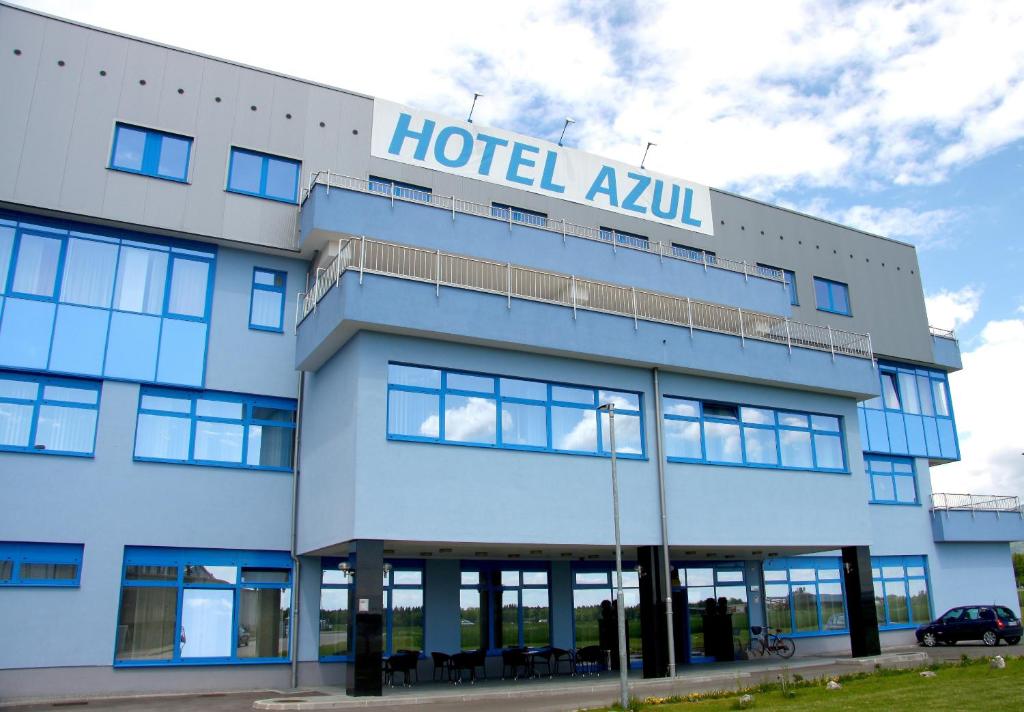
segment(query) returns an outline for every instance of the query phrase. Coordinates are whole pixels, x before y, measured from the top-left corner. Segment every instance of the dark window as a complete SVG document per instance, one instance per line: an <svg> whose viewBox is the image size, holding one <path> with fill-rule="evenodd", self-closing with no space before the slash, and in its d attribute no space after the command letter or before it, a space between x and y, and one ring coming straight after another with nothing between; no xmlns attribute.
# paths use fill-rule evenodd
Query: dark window
<svg viewBox="0 0 1024 712"><path fill-rule="evenodd" d="M496 202L491 204L491 216L497 218L517 222L541 226L546 226L548 214L540 212Z"/></svg>

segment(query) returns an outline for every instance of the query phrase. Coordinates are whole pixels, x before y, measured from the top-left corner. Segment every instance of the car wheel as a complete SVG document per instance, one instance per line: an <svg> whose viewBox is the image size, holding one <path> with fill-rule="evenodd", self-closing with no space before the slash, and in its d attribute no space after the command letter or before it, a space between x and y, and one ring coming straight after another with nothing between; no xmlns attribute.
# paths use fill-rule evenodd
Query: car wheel
<svg viewBox="0 0 1024 712"><path fill-rule="evenodd" d="M990 647L997 646L999 642L999 638L995 631L989 630L984 633L982 637L982 641L985 645Z"/></svg>
<svg viewBox="0 0 1024 712"><path fill-rule="evenodd" d="M935 634L931 632L927 632L923 634L921 642L926 647L935 647L938 641Z"/></svg>
<svg viewBox="0 0 1024 712"><path fill-rule="evenodd" d="M1015 645L1019 643L1021 639L1020 637L1015 636L1013 637L1009 637L1005 639L1008 645Z"/></svg>

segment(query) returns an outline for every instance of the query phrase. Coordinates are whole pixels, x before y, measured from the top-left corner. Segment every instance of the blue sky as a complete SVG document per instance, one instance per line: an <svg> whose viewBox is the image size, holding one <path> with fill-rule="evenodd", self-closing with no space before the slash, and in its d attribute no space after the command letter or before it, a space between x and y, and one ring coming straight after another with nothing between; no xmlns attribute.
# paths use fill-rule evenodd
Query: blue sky
<svg viewBox="0 0 1024 712"><path fill-rule="evenodd" d="M1024 494L1024 430L1017 421L1015 401L1024 400L1024 238L1024 2L938 2L528 2L362 3L307 0L303 3L180 1L172 4L89 0L20 0L26 6L122 32L458 116L466 114L474 91L482 92L475 121L556 141L566 116L574 117L565 144L637 164L648 140L656 142L646 167L780 204L917 245L931 322L958 331L966 368L951 380L964 460L932 471L936 491Z"/></svg>

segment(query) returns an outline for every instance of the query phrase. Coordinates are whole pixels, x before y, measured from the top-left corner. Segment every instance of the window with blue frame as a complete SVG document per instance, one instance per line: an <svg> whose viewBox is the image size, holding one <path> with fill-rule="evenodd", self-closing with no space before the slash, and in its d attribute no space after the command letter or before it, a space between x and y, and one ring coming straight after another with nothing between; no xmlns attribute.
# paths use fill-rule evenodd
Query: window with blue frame
<svg viewBox="0 0 1024 712"><path fill-rule="evenodd" d="M543 647L551 644L550 619L549 575L547 564L525 565L513 565L470 563L463 564L461 574L460 609L461 649L466 650L497 650L510 647Z"/></svg>
<svg viewBox="0 0 1024 712"><path fill-rule="evenodd" d="M871 481L871 504L919 504L916 476L913 460L908 458L864 456L865 467Z"/></svg>
<svg viewBox="0 0 1024 712"><path fill-rule="evenodd" d="M406 565L392 564L385 566L384 578L385 642L384 653L389 655L401 650L424 651L424 600L423 571L420 565Z"/></svg>
<svg viewBox="0 0 1024 712"><path fill-rule="evenodd" d="M959 455L955 424L949 394L947 376L944 372L909 365L881 362L878 369L880 395L860 404L859 409L862 430L865 434L864 451L876 453L948 459L957 459Z"/></svg>
<svg viewBox="0 0 1024 712"><path fill-rule="evenodd" d="M692 261L700 262L709 265L716 265L716 252L705 250L677 243L672 243L672 251L673 255Z"/></svg>
<svg viewBox="0 0 1024 712"><path fill-rule="evenodd" d="M601 570L594 566L582 565L573 570L574 648L600 645L599 627L605 602L611 603L616 600L617 584L615 572L607 569ZM642 655L640 609L639 576L636 570L623 570L623 596L625 604L628 644L630 655Z"/></svg>
<svg viewBox="0 0 1024 712"><path fill-rule="evenodd" d="M285 272L256 267L254 270L250 304L249 325L251 329L283 333L286 280L287 276Z"/></svg>
<svg viewBox="0 0 1024 712"><path fill-rule="evenodd" d="M847 472L840 417L836 416L695 400L677 397L664 396L664 432L666 452L669 462L692 462L764 468L774 468L831 472Z"/></svg>
<svg viewBox="0 0 1024 712"><path fill-rule="evenodd" d="M816 635L845 632L847 627L840 559L828 557L802 557L767 560L764 565L765 603L768 625L790 635Z"/></svg>
<svg viewBox="0 0 1024 712"><path fill-rule="evenodd" d="M384 654L389 655L401 650L424 651L424 590L422 565L386 561L383 577L384 601ZM319 657L323 660L348 660L351 653L350 605L354 581L352 572L339 570L338 565L347 559L323 558L321 566Z"/></svg>
<svg viewBox="0 0 1024 712"><path fill-rule="evenodd" d="M758 263L756 268L766 276L774 278L781 274L784 280L789 296L791 305L798 306L799 302L795 272L770 265Z"/></svg>
<svg viewBox="0 0 1024 712"><path fill-rule="evenodd" d="M351 651L350 610L350 601L352 594L354 579L351 572L338 569L339 560L324 558L322 562L320 597L319 636L319 659L347 659Z"/></svg>
<svg viewBox="0 0 1024 712"><path fill-rule="evenodd" d="M200 387L203 378L217 248L197 243L150 238L141 234L59 221L10 219L0 215L0 290L5 296L0 322L0 367Z"/></svg>
<svg viewBox="0 0 1024 712"><path fill-rule="evenodd" d="M300 161L278 156L232 147L230 157L227 185L227 191L291 203L297 203L300 166Z"/></svg>
<svg viewBox="0 0 1024 712"><path fill-rule="evenodd" d="M401 364L389 363L388 368L388 402L387 433L389 439L526 450L598 455L610 455L608 436L608 415L596 409L604 403L615 403L616 443L617 456L644 458L644 441L640 393L570 385Z"/></svg>
<svg viewBox="0 0 1024 712"><path fill-rule="evenodd" d="M257 663L279 663L288 659L291 613L292 562L288 552L125 547L114 664L120 666L194 664Z"/></svg>
<svg viewBox="0 0 1024 712"><path fill-rule="evenodd" d="M23 542L0 542L0 586L67 587L79 587L84 546L80 544L66 544Z"/></svg>
<svg viewBox="0 0 1024 712"><path fill-rule="evenodd" d="M643 249L649 249L649 239L644 236L608 227L601 226L599 229L599 235L601 239L611 242L613 242Z"/></svg>
<svg viewBox="0 0 1024 712"><path fill-rule="evenodd" d="M432 194L431 188L395 180L370 175L368 183L369 190L387 195L393 195L401 198L423 202L430 202Z"/></svg>
<svg viewBox="0 0 1024 712"><path fill-rule="evenodd" d="M542 226L546 226L548 218L546 213L531 210L496 202L492 202L491 207L491 215L496 218L534 225Z"/></svg>
<svg viewBox="0 0 1024 712"><path fill-rule="evenodd" d="M816 304L818 310L841 315L850 316L851 310L848 285L843 283L815 276L814 281Z"/></svg>
<svg viewBox="0 0 1024 712"><path fill-rule="evenodd" d="M290 472L292 467L296 404L295 400L209 391L193 392L148 387L140 389L134 456L138 460Z"/></svg>
<svg viewBox="0 0 1024 712"><path fill-rule="evenodd" d="M933 616L930 600L926 556L885 556L872 558L872 571L877 619L881 629L912 628L932 620Z"/></svg>
<svg viewBox="0 0 1024 712"><path fill-rule="evenodd" d="M100 382L48 377L0 371L0 450L41 454L92 456L94 452L101 386Z"/></svg>
<svg viewBox="0 0 1024 712"><path fill-rule="evenodd" d="M189 137L122 123L116 123L110 167L117 170L181 182L187 182L193 138Z"/></svg>

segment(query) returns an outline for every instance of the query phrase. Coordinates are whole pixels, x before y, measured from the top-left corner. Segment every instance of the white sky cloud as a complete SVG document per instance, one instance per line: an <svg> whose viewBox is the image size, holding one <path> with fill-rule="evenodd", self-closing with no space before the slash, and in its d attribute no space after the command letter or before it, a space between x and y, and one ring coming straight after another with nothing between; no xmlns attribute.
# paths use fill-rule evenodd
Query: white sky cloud
<svg viewBox="0 0 1024 712"><path fill-rule="evenodd" d="M945 290L926 296L926 306L930 324L940 328L949 329L958 329L971 321L979 309L982 290L972 286L965 286L959 290L953 291Z"/></svg>
<svg viewBox="0 0 1024 712"><path fill-rule="evenodd" d="M239 4L182 0L172 6L114 0L24 0L27 5L113 29L458 116L468 112L473 90L485 93L475 113L479 122L556 138L566 114L578 120L568 133L568 143L629 162L638 162L648 139L657 143L646 164L653 169L768 199L790 187L848 186L868 190L888 185L937 182L953 170L1024 135L1024 4L1013 0L844 3L792 0L709 3L652 2L579 4L532 1L492 5L456 0L440 6L414 2L350 3L307 0L300 13L274 2ZM912 216L887 215L905 229L916 230ZM887 221L860 216L886 231Z"/></svg>
<svg viewBox="0 0 1024 712"><path fill-rule="evenodd" d="M950 492L1024 496L1024 431L1020 425L1019 405L1024 399L1024 379L1016 377L1024 360L1024 319L990 321L984 328L977 348L962 354L964 370L950 375L950 386L960 441L962 461L932 468L933 491Z"/></svg>

